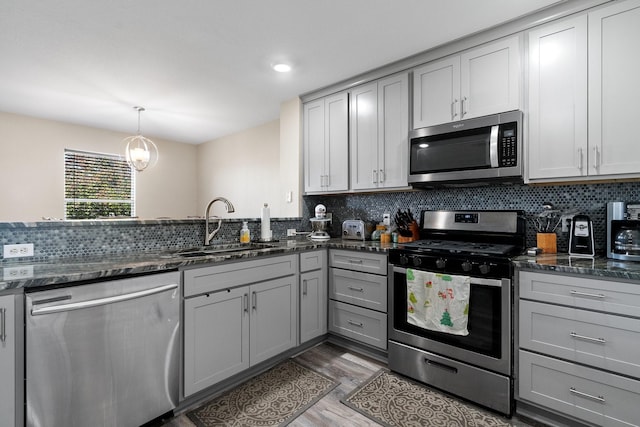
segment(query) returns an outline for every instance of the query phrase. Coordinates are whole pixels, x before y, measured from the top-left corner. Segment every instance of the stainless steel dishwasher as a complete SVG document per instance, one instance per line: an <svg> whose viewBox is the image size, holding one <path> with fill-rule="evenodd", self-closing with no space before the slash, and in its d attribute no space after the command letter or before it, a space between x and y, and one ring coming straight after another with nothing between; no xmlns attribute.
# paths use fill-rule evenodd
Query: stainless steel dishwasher
<svg viewBox="0 0 640 427"><path fill-rule="evenodd" d="M170 272L34 292L26 294L26 412L27 426L41 427L138 426L173 410L178 403L179 380L179 323L180 277L179 272Z"/></svg>

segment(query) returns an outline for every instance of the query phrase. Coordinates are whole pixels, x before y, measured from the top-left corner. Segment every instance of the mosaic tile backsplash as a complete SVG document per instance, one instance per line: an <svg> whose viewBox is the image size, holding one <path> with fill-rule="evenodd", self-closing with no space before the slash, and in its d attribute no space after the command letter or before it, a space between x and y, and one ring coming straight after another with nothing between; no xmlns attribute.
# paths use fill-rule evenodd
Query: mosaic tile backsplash
<svg viewBox="0 0 640 427"><path fill-rule="evenodd" d="M410 209L417 219L421 210L454 210L458 209L501 210L523 210L527 219L527 246L536 246L536 230L533 222L542 209L544 203L551 203L557 209L588 215L594 223L594 235L596 251L603 256L606 250L606 204L610 201L640 201L640 182L629 183L615 183L539 186L516 185L510 186L489 186L465 188L446 188L416 191L330 196L305 196L305 220L314 213L315 204L322 203L332 215L331 236L339 236L342 222L347 219L361 219L367 221L381 222L383 214L387 212L393 214L399 209ZM558 252L568 252L568 233L558 233Z"/></svg>
<svg viewBox="0 0 640 427"><path fill-rule="evenodd" d="M303 218L272 218L271 222L274 239L285 239L287 229L310 230L309 216L313 216L315 205L322 203L332 215L333 220L329 232L334 237L340 236L342 222L347 219L360 219L373 222L380 222L385 212L393 214L399 209L410 209L417 218L421 210L456 209L474 209L523 210L528 219L527 236L527 246L536 246L535 228L532 222L541 210L544 203L552 203L555 208L588 215L593 219L596 250L600 255L604 254L606 246L606 203L610 201L640 201L640 182L548 186L492 186L465 188L448 188L414 191L317 196L304 196ZM156 252L202 245L204 238L204 219L186 220L141 220L72 222L0 223L0 245L18 243L34 243L36 260L45 260L53 258L81 256L123 255L142 252ZM224 241L237 241L243 220L247 221L254 241L260 234L260 218L224 220L216 239ZM558 233L558 252L568 251L568 233Z"/></svg>

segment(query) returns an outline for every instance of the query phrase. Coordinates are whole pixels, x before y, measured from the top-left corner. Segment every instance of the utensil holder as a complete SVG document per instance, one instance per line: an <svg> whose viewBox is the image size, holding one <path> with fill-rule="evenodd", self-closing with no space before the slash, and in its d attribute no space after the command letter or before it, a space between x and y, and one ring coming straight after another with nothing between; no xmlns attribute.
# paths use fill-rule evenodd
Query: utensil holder
<svg viewBox="0 0 640 427"><path fill-rule="evenodd" d="M545 254L553 254L557 253L557 235L554 233L537 233L537 247Z"/></svg>
<svg viewBox="0 0 640 427"><path fill-rule="evenodd" d="M414 221L410 224L409 228L411 231L413 240L418 240L420 239L419 232L419 227L416 221Z"/></svg>

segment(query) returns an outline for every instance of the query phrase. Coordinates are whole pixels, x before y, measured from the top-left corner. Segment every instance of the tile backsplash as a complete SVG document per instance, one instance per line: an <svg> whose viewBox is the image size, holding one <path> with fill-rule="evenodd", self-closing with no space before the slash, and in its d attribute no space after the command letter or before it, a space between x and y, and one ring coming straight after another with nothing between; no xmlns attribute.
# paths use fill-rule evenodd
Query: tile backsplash
<svg viewBox="0 0 640 427"><path fill-rule="evenodd" d="M533 186L529 185L501 185L463 188L443 188L415 191L339 195L325 196L317 195L304 197L305 213L303 222L313 215L315 204L322 203L332 215L331 236L339 236L342 222L347 219L357 219L380 222L385 211L393 214L399 209L410 209L417 219L421 210L441 210L470 209L523 210L527 219L527 246L535 246L536 242L534 221L537 214L542 211L542 205L547 202L552 204L557 209L588 215L593 220L596 250L603 255L606 248L606 204L610 201L640 201L640 182L627 182L625 183L606 183L594 184ZM568 233L558 233L558 252L568 251Z"/></svg>
<svg viewBox="0 0 640 427"><path fill-rule="evenodd" d="M489 186L465 188L444 188L414 191L304 196L303 218L272 218L271 223L274 239L284 239L288 228L310 231L309 217L314 215L315 205L323 203L333 219L329 232L334 237L340 236L342 222L347 219L360 219L373 222L381 222L384 213L394 214L398 209L410 209L417 218L421 210L458 209L474 209L523 210L527 219L527 245L536 245L535 228L532 223L544 203L552 203L557 209L585 214L593 219L596 251L603 255L606 244L606 203L610 201L640 201L640 182L542 186ZM79 256L125 255L130 253L155 252L202 245L204 238L204 219L180 219L176 220L115 220L93 221L48 221L33 223L0 223L0 245L20 243L34 243L35 249L34 261ZM260 218L224 219L216 240L238 241L242 221L248 221L253 241L260 236ZM558 233L558 252L568 251L568 233Z"/></svg>

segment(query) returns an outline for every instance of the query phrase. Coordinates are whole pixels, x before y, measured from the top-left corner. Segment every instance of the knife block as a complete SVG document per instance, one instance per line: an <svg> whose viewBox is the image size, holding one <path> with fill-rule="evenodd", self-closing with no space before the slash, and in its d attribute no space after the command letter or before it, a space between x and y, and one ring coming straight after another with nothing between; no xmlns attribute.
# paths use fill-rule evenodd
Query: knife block
<svg viewBox="0 0 640 427"><path fill-rule="evenodd" d="M537 233L537 247L541 250L543 254L553 254L557 253L557 235L554 233Z"/></svg>

